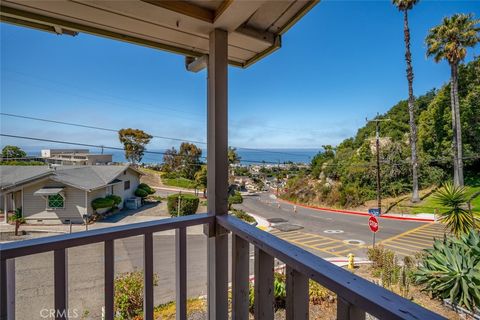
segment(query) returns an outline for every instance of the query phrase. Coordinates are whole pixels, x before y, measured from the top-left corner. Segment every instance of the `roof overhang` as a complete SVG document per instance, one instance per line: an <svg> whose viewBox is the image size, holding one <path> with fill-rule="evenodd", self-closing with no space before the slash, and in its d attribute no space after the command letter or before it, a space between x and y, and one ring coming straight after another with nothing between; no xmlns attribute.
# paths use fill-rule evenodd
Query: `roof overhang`
<svg viewBox="0 0 480 320"><path fill-rule="evenodd" d="M209 34L215 29L222 29L229 32L228 43L228 53L229 63L235 66L246 67L281 47L281 36L320 0L280 0L276 1L260 0L251 1L239 0L192 0L188 1L158 0L138 0L118 1L96 0L60 0L52 1L36 0L2 0L0 8L1 21L33 28L58 34L73 35L83 32L181 54L190 57L201 57L209 52Z"/></svg>
<svg viewBox="0 0 480 320"><path fill-rule="evenodd" d="M56 195L62 193L64 189L63 187L46 187L38 190L33 193L34 196L43 196Z"/></svg>

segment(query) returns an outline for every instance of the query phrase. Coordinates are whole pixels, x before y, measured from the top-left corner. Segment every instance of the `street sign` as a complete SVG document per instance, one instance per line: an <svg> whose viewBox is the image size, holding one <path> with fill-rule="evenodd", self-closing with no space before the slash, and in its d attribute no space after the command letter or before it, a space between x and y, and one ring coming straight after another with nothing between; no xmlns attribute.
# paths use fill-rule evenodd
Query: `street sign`
<svg viewBox="0 0 480 320"><path fill-rule="evenodd" d="M381 215L381 211L380 208L372 208L368 210L368 213L373 216L376 216L377 217Z"/></svg>
<svg viewBox="0 0 480 320"><path fill-rule="evenodd" d="M374 216L370 216L368 223L370 230L374 233L376 233L378 231L379 227L378 221Z"/></svg>

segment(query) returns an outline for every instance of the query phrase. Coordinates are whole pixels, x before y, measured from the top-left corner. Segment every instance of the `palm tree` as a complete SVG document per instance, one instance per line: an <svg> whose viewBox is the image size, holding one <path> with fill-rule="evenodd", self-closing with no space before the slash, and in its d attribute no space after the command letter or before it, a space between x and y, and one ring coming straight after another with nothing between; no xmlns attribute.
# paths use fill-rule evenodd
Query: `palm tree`
<svg viewBox="0 0 480 320"><path fill-rule="evenodd" d="M419 202L418 179L418 174L417 169L418 167L416 141L417 143L417 131L415 119L415 100L413 92L413 79L414 77L412 63L412 58L410 48L410 31L408 21L408 11L412 9L414 5L418 3L419 0L392 0L392 2L404 15L404 38L406 50L405 53L405 58L407 67L406 69L408 84L408 110L409 114L410 136L411 153L412 175L412 182L413 186L412 195L412 202Z"/></svg>
<svg viewBox="0 0 480 320"><path fill-rule="evenodd" d="M478 26L479 20L473 19L473 14L456 14L451 17L444 17L442 24L431 29L426 39L427 49L427 56L433 56L436 63L442 60L447 60L451 68L451 97L452 117L453 139L454 169L454 185L459 186L464 186L463 175L463 152L459 102L458 91L458 64L465 58L468 47L473 47L480 41L479 28Z"/></svg>
<svg viewBox="0 0 480 320"><path fill-rule="evenodd" d="M474 229L476 225L475 223L477 219L474 215L468 212L464 207L468 200L465 187L453 185L452 183L447 183L435 193L434 198L440 207L445 208L439 214L439 220L443 223L445 223L452 233L458 237L463 234L467 234L470 230Z"/></svg>

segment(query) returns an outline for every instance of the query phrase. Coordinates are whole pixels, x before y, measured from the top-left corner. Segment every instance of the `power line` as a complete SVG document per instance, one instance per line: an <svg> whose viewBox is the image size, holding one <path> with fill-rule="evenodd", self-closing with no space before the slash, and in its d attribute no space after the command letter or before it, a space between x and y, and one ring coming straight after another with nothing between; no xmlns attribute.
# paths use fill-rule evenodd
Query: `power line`
<svg viewBox="0 0 480 320"><path fill-rule="evenodd" d="M110 128L95 126L56 120L27 116L9 113L0 112L0 115L18 118L39 121L78 127L89 129L93 129L98 130L117 133L118 130ZM299 157L302 157L302 154L297 154L280 151L267 150L263 149L250 148L240 147L233 147L240 150L244 150L258 152L263 152L267 153L287 155ZM186 142L199 144L206 145L207 143L203 141L189 140L157 135L151 135L155 138L182 142Z"/></svg>

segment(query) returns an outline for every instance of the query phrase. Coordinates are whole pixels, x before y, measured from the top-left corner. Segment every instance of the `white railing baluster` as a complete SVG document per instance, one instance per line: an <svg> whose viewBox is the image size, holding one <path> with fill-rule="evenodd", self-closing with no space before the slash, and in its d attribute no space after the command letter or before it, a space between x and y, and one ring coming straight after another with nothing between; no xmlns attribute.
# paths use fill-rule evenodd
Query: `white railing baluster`
<svg viewBox="0 0 480 320"><path fill-rule="evenodd" d="M104 242L104 283L104 292L105 314L105 320L114 320L114 240L109 240Z"/></svg>
<svg viewBox="0 0 480 320"><path fill-rule="evenodd" d="M255 278L254 301L254 312L256 320L274 320L274 258L264 251L256 247L255 248L255 267L254 274Z"/></svg>
<svg viewBox="0 0 480 320"><path fill-rule="evenodd" d="M309 281L308 277L287 265L286 270L286 289L287 293L286 300L286 320L309 320Z"/></svg>
<svg viewBox="0 0 480 320"><path fill-rule="evenodd" d="M182 227L183 228L176 229L176 233L175 237L176 243L176 320L187 320L187 308L186 304L187 296L187 284L186 280L187 276L186 251L186 228Z"/></svg>
<svg viewBox="0 0 480 320"><path fill-rule="evenodd" d="M153 237L152 233L146 233L144 236L144 320L153 320L154 301L153 300L154 277L153 270Z"/></svg>
<svg viewBox="0 0 480 320"><path fill-rule="evenodd" d="M54 296L55 318L56 320L63 319L67 320L68 310L68 288L67 281L68 277L67 273L68 269L67 249L54 249Z"/></svg>
<svg viewBox="0 0 480 320"><path fill-rule="evenodd" d="M249 316L249 243L245 240L234 234L232 236L232 320L248 320Z"/></svg>
<svg viewBox="0 0 480 320"><path fill-rule="evenodd" d="M365 312L347 301L340 296L337 296L337 320L365 320Z"/></svg>

